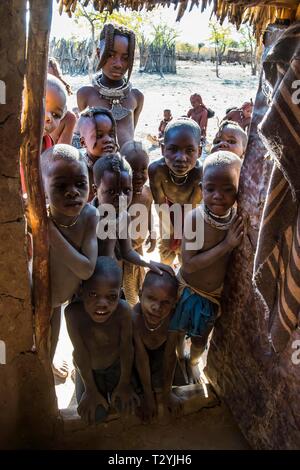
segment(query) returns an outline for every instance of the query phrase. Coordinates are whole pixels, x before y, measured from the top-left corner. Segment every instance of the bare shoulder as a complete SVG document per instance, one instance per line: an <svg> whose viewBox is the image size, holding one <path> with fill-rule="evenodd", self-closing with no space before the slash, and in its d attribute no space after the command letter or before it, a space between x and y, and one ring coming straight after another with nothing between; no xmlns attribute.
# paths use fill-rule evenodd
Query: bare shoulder
<svg viewBox="0 0 300 470"><path fill-rule="evenodd" d="M77 302L72 302L66 307L64 311L65 317L67 323L71 323L75 325L79 324L83 317L84 311L84 307L83 302L79 301Z"/></svg>
<svg viewBox="0 0 300 470"><path fill-rule="evenodd" d="M133 323L134 326L136 327L138 323L138 319L140 318L140 302L133 307L131 311L131 315Z"/></svg>
<svg viewBox="0 0 300 470"><path fill-rule="evenodd" d="M81 111L88 106L88 100L91 95L94 95L98 93L92 85L87 85L89 86L84 86L78 89L77 94L77 100L78 106L80 110Z"/></svg>
<svg viewBox="0 0 300 470"><path fill-rule="evenodd" d="M132 323L132 309L126 301L122 299L120 299L117 309L119 319L120 319L122 326L123 326L129 323Z"/></svg>
<svg viewBox="0 0 300 470"><path fill-rule="evenodd" d="M140 103L144 101L144 96L142 92L136 88L134 88L133 87L132 92L138 103Z"/></svg>
<svg viewBox="0 0 300 470"><path fill-rule="evenodd" d="M198 174L202 175L203 167L202 162L198 159L194 168L195 172Z"/></svg>
<svg viewBox="0 0 300 470"><path fill-rule="evenodd" d="M89 96L89 94L96 92L95 88L91 85L81 86L77 91L77 96Z"/></svg>
<svg viewBox="0 0 300 470"><path fill-rule="evenodd" d="M147 203L152 203L153 199L153 197L150 187L147 185L146 184L143 188L143 195Z"/></svg>
<svg viewBox="0 0 300 470"><path fill-rule="evenodd" d="M158 175L164 174L166 165L165 162L164 158L163 157L161 158L156 160L149 165L148 169L149 177L152 177Z"/></svg>
<svg viewBox="0 0 300 470"><path fill-rule="evenodd" d="M98 220L99 214L99 213L96 207L95 207L89 203L86 203L81 213L82 218L87 222L88 221L93 221Z"/></svg>

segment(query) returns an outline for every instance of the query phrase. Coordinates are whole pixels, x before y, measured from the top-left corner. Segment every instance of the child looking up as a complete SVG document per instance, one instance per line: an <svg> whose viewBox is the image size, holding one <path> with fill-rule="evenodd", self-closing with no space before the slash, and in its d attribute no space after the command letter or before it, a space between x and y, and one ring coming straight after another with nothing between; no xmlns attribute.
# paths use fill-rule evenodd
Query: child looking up
<svg viewBox="0 0 300 470"><path fill-rule="evenodd" d="M97 256L97 249L96 226L98 221L97 212L87 201L89 187L87 167L83 158L78 150L66 144L58 144L44 152L41 156L41 169L46 198L48 205L49 223L50 257L51 302L54 310L51 321L52 334L51 347L51 359L53 359L58 338L60 319L60 306L71 298L76 292L80 284L81 280L89 278L93 274Z"/></svg>
<svg viewBox="0 0 300 470"><path fill-rule="evenodd" d="M104 25L100 35L100 41L97 53L99 60L98 68L99 72L94 76L92 86L85 86L80 88L77 93L78 106L81 111L88 106L99 106L110 109L117 123L117 133L118 141L121 147L126 142L134 138L134 131L138 121L139 116L143 106L144 96L138 89L133 88L129 81L134 63L135 39L134 32L122 26L109 23ZM127 79L124 78L127 72Z"/></svg>
<svg viewBox="0 0 300 470"><path fill-rule="evenodd" d="M203 203L187 215L195 231L196 227L196 218L199 217L204 226L204 240L197 240L198 232L193 240L183 239L182 248L182 258L183 262L178 277L180 287L179 292L181 296L170 324L169 344L173 346L181 335L181 339L186 335L191 338L192 345L187 364L187 375L196 382L200 382L199 359L206 346L209 335L219 314L220 298L229 257L232 250L241 243L243 236L243 221L241 217L237 216L234 207L237 196L241 163L241 159L231 152L219 151L208 157L204 162L203 177ZM167 403L173 400L171 389L172 379L176 357L171 346L165 386L165 396ZM199 249L191 249L188 244L192 241L199 245ZM183 362L183 354L180 350L179 355Z"/></svg>
<svg viewBox="0 0 300 470"><path fill-rule="evenodd" d="M78 129L80 136L80 144L85 150L84 156L85 158L89 173L90 191L89 200L93 199L93 193L92 189L93 181L93 167L95 162L104 155L111 154L117 150L116 127L116 123L110 111L104 108L96 107L92 108L88 108L81 113L78 123Z"/></svg>
<svg viewBox="0 0 300 470"><path fill-rule="evenodd" d="M58 128L61 120L65 114L67 109L66 106L66 102L67 98L65 89L61 82L57 78L52 75L48 74L46 83L45 106L44 128L42 144L42 152L47 149L52 147L55 144L50 134ZM27 192L26 188L24 172L22 166L20 171L22 191L25 198L25 205L26 203L26 198L25 196Z"/></svg>
<svg viewBox="0 0 300 470"><path fill-rule="evenodd" d="M129 232L130 217L127 210L132 200L132 171L130 166L126 160L117 153L103 157L96 162L93 169L95 186L95 192L96 196L93 203L100 210L100 219L97 230L98 242L98 253L102 256L109 256L114 257L117 243L119 248L122 259L128 262L145 268L149 268L158 274L162 274L162 270L166 270L172 274L174 273L170 267L153 261L146 262L141 255L133 249ZM107 231L108 222L113 225L113 231ZM103 216L102 212L105 213L112 209L108 217Z"/></svg>
<svg viewBox="0 0 300 470"><path fill-rule="evenodd" d="M202 174L202 168L198 160L199 155L201 151L200 143L201 139L201 130L197 123L191 119L185 118L181 118L172 121L168 124L165 131L163 157L150 164L149 169L149 176L150 186L155 204L161 205L166 203L171 207L177 203L182 206L181 221L181 226L183 221L183 206L190 203L194 208L201 200L201 190L199 186ZM159 212L160 220L160 225L161 237L159 248L162 263L172 264L176 256L180 254L181 238L174 238L174 220L171 219L171 214L163 209ZM168 239L163 239L164 232L168 235L168 228L163 227L164 221L170 220L170 233Z"/></svg>
<svg viewBox="0 0 300 470"><path fill-rule="evenodd" d="M57 143L72 144L73 131L76 123L76 117L74 113L68 110L67 110L59 124L59 126L52 132L51 136L55 144ZM62 77L62 73L59 66L58 62L53 58L49 58L48 65L48 73L56 77L63 84L68 95L72 95L72 91L70 86Z"/></svg>
<svg viewBox="0 0 300 470"><path fill-rule="evenodd" d="M231 152L236 154L238 157L243 158L246 150L248 137L246 132L234 121L223 121L220 126L218 131L213 141L211 152L212 153L222 150Z"/></svg>
<svg viewBox="0 0 300 470"><path fill-rule="evenodd" d="M89 424L103 420L108 413L110 406L119 408L123 411L132 411L136 403L136 397L130 384L134 352L132 340L132 328L131 309L125 301L120 299L120 293L122 278L122 273L115 260L108 257L99 257L93 275L82 285L82 301L74 302L67 307L65 311L67 327L74 349L73 356L76 369L76 396L78 404L78 413Z"/></svg>
<svg viewBox="0 0 300 470"><path fill-rule="evenodd" d="M137 204L142 205L146 207L148 216L147 225L149 234L148 237L132 238L132 248L141 255L143 255L143 244L146 239L146 244L150 244L149 248L147 252L151 252L155 249L156 241L156 234L152 227L153 223L151 210L153 199L149 186L145 184L148 178L148 173L149 157L145 148L141 142L131 141L123 145L120 151L130 165L132 170L132 177L133 189L132 200L128 210L130 214L130 208ZM124 261L123 268L123 287L126 299L129 304L133 306L137 303L139 294L144 278L144 268ZM131 215L131 220L135 219L134 215Z"/></svg>
<svg viewBox="0 0 300 470"><path fill-rule="evenodd" d="M144 420L148 421L152 419L156 413L156 407L154 395L154 391L161 391L163 385L164 369L163 371L164 353L168 333L169 325L177 299L178 283L177 279L165 272L160 276L150 271L146 275L140 294L140 302L134 307L133 314L133 332L135 351L135 363L143 390L144 399L142 405L142 411Z"/></svg>
<svg viewBox="0 0 300 470"><path fill-rule="evenodd" d="M188 110L187 116L195 121L199 126L201 130L201 134L204 139L206 135L208 116L208 111L206 107L203 103L201 96L196 93L192 95L191 94L190 101L192 108Z"/></svg>
<svg viewBox="0 0 300 470"><path fill-rule="evenodd" d="M54 142L51 135L58 127L67 110L66 105L66 100L67 98L65 89L62 83L57 78L52 75L48 74L47 77L46 91L45 108L44 134L42 150L43 151L50 147L54 145Z"/></svg>

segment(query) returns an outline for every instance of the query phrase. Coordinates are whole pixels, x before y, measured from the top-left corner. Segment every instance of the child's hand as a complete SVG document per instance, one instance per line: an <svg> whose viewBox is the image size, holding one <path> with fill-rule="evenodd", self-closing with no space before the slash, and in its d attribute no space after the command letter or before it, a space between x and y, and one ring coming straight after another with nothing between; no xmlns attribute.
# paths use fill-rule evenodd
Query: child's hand
<svg viewBox="0 0 300 470"><path fill-rule="evenodd" d="M229 247L232 249L240 245L241 242L244 234L244 222L242 217L237 215L236 215L230 227L226 237L225 240Z"/></svg>
<svg viewBox="0 0 300 470"><path fill-rule="evenodd" d="M150 233L146 241L145 242L146 245L150 244L149 248L147 249L147 253L149 253L153 252L156 246L156 233L152 232L153 233Z"/></svg>
<svg viewBox="0 0 300 470"><path fill-rule="evenodd" d="M95 424L95 417L97 406L101 406L107 411L109 406L105 398L97 391L93 392L89 392L85 391L83 394L77 409L78 413L84 421L88 424Z"/></svg>
<svg viewBox="0 0 300 470"><path fill-rule="evenodd" d="M140 403L139 397L135 394L130 384L119 384L114 391L112 395L111 404L119 411L123 412L128 415L129 414L134 414L135 409Z"/></svg>
<svg viewBox="0 0 300 470"><path fill-rule="evenodd" d="M169 266L162 263L157 262L153 261L150 261L149 264L149 268L154 272L160 275L164 274L163 273L162 271L165 271L169 273L170 275L175 276L175 274L172 268Z"/></svg>

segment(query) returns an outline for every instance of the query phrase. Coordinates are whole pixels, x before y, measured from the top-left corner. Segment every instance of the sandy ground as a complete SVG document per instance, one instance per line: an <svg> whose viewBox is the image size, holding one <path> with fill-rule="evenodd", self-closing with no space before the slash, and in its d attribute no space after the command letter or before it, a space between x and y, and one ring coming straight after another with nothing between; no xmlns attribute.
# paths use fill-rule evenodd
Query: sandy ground
<svg viewBox="0 0 300 470"><path fill-rule="evenodd" d="M218 123L223 117L227 108L240 105L251 98L254 100L258 83L258 77L251 77L249 67L227 65L221 66L221 78L216 78L213 64L197 64L186 62L179 62L177 68L177 75L168 75L163 79L156 75L147 75L141 74L134 70L131 81L139 89L145 94L145 104L136 131L136 138L144 141L149 151L151 160L160 157L160 150L147 140L147 135L157 135L157 129L162 116L163 108L170 108L174 117L178 117L187 113L189 107L189 96L196 92L200 93L206 106L212 108L215 112L215 116L208 121L207 139L210 144L218 128ZM214 443L214 426L200 448L246 448L246 445L235 425L228 410L223 407L217 411L204 410L207 415L206 426L210 412L212 421L223 422L221 435L227 428L231 435L220 441L220 435ZM70 370L72 369L72 346L67 333L63 317L56 355L56 360L61 362L62 358L68 362ZM74 384L69 376L65 383L56 386L56 390L59 408L66 408L73 402ZM82 85L89 84L88 76L77 76L75 77L65 77L72 85L74 92ZM182 439L183 448L198 448L192 432L188 442L186 433L181 431L175 440ZM68 104L70 108L76 105L76 93L69 98ZM159 257L157 251L150 257L158 261ZM188 426L193 430L193 417ZM186 429L186 424L182 429Z"/></svg>

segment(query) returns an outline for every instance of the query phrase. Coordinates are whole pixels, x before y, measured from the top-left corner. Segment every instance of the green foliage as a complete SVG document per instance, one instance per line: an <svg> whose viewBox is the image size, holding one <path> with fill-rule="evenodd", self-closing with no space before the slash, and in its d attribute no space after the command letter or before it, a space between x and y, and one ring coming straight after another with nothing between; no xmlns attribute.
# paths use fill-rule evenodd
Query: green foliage
<svg viewBox="0 0 300 470"><path fill-rule="evenodd" d="M156 25L154 24L151 25L152 29L151 33L152 37L152 43L154 47L159 48L163 47L164 46L169 47L173 44L174 44L176 39L178 35L177 31L173 28L172 28L165 23L160 23Z"/></svg>
<svg viewBox="0 0 300 470"><path fill-rule="evenodd" d="M213 44L218 51L218 53L222 55L224 54L226 49L230 44L232 41L232 36L231 38L232 31L230 26L224 27L226 26L221 25L215 21L210 21L209 23L210 33L209 40L211 44Z"/></svg>
<svg viewBox="0 0 300 470"><path fill-rule="evenodd" d="M185 54L196 53L197 51L197 47L189 43L176 42L176 48L177 52Z"/></svg>
<svg viewBox="0 0 300 470"><path fill-rule="evenodd" d="M98 37L102 28L104 24L108 22L112 22L129 28L133 30L137 36L137 40L139 41L143 32L143 27L147 21L144 14L142 17L141 13L135 11L115 12L111 14L107 12L100 13L95 11L92 7L86 8L81 5L77 8L74 16L75 18L75 22L80 25L87 21L90 25L90 26L94 28L95 36Z"/></svg>
<svg viewBox="0 0 300 470"><path fill-rule="evenodd" d="M255 38L253 34L253 31L249 24L245 24L240 28L239 32L242 38L240 42L241 47L247 52L254 51L256 47L256 42Z"/></svg>

